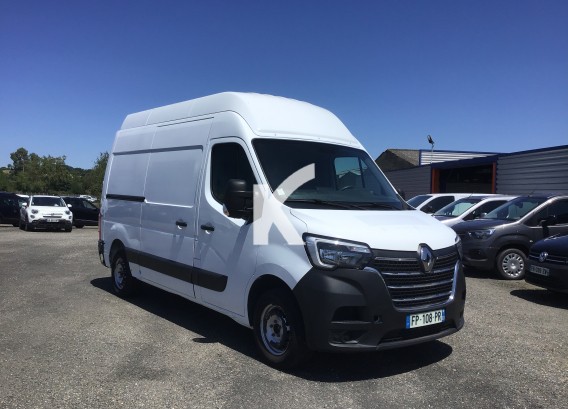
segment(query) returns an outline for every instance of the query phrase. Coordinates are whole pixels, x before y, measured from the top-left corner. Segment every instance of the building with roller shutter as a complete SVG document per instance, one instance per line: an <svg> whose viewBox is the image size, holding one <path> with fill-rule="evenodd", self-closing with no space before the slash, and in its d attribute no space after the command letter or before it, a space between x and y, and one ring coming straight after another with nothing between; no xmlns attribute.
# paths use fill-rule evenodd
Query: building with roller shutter
<svg viewBox="0 0 568 409"><path fill-rule="evenodd" d="M419 194L454 192L490 193L520 195L535 193L557 193L568 194L568 145L510 153L469 152L412 150L403 150L391 149L384 152L376 161L394 186L409 198ZM402 162L395 158L402 151ZM403 167L397 167L397 163L403 163Z"/></svg>

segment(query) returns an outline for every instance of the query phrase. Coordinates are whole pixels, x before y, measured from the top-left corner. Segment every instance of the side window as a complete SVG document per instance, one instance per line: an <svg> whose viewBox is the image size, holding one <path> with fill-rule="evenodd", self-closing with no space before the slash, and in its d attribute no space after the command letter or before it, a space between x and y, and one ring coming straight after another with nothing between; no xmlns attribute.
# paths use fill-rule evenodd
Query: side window
<svg viewBox="0 0 568 409"><path fill-rule="evenodd" d="M557 224L568 224L568 201L564 200L563 201L559 201L552 204L549 209L549 215L553 215L557 218L556 220Z"/></svg>
<svg viewBox="0 0 568 409"><path fill-rule="evenodd" d="M336 185L339 190L358 187L358 188L365 187L363 179L363 173L366 168L364 169L358 157L337 157L334 161Z"/></svg>
<svg viewBox="0 0 568 409"><path fill-rule="evenodd" d="M568 224L568 200L561 200L553 203L547 206L535 214L527 223L530 226L538 226L540 222L546 219L550 216L556 216L556 224Z"/></svg>
<svg viewBox="0 0 568 409"><path fill-rule="evenodd" d="M223 203L227 184L230 179L240 179L245 180L248 189L252 190L253 185L257 183L247 156L242 146L237 143L221 143L213 146L211 156L211 192L213 196L218 202Z"/></svg>
<svg viewBox="0 0 568 409"><path fill-rule="evenodd" d="M453 196L442 196L444 197L439 197L434 199L426 205L428 212L432 212L433 213L439 210L443 207L451 203L455 200Z"/></svg>
<svg viewBox="0 0 568 409"><path fill-rule="evenodd" d="M482 205L471 214L471 218L469 219L475 219L481 217L481 214L488 213L506 202L507 201L497 200L495 201L491 201L486 203Z"/></svg>
<svg viewBox="0 0 568 409"><path fill-rule="evenodd" d="M88 201L84 201L83 203L85 208L90 209L97 209L97 207Z"/></svg>

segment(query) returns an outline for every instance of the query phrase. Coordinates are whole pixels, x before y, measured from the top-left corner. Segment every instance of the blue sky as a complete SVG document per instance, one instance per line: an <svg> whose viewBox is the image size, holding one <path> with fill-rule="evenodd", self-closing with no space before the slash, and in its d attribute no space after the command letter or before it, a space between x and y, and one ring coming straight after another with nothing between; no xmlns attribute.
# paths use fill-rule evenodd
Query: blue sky
<svg viewBox="0 0 568 409"><path fill-rule="evenodd" d="M40 155L67 156L66 164L90 169L101 151L110 151L115 133L128 113L224 91L260 92L307 101L333 111L375 158L387 148L430 149L425 136L432 134L436 149L511 152L568 144L568 1L537 0L533 1L354 1L221 1L217 0L197 1L106 1L18 1L0 0L0 167L11 163L9 154L21 146Z"/></svg>

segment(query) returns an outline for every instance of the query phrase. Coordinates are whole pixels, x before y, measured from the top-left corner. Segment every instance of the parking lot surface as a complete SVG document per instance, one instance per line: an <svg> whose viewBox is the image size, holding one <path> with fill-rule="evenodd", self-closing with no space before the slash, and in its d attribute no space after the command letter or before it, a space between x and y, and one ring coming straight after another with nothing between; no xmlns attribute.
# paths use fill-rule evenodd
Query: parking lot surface
<svg viewBox="0 0 568 409"><path fill-rule="evenodd" d="M289 373L274 370L259 361L253 343L252 332L219 314L174 295L146 286L133 299L123 300L111 294L110 272L97 259L97 228L74 229L70 232L25 232L11 226L0 225L0 408L410 408L446 408L463 407L488 408L561 408L568 403L568 296L552 293L523 282L502 281L487 273L467 272L466 324L461 332L440 340L403 349L356 355L317 354L307 366Z"/></svg>

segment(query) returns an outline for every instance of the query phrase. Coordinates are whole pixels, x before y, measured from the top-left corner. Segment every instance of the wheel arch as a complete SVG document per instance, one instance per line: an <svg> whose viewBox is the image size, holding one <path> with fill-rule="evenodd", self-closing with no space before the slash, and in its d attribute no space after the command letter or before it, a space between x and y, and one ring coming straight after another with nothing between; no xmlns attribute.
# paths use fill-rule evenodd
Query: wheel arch
<svg viewBox="0 0 568 409"><path fill-rule="evenodd" d="M294 294L289 286L280 278L274 275L266 274L257 278L252 285L249 291L247 301L247 316L249 325L252 327L255 306L262 294L271 289L278 288L282 289L290 293L293 299L297 302Z"/></svg>
<svg viewBox="0 0 568 409"><path fill-rule="evenodd" d="M503 251L507 249L516 249L521 251L524 253L525 257L528 257L529 251L529 246L519 242L510 242L508 243L504 243L498 247L498 249L496 253L495 263L497 263L497 259L499 254Z"/></svg>
<svg viewBox="0 0 568 409"><path fill-rule="evenodd" d="M114 239L109 250L109 264L111 267L115 256L120 252L125 252L125 247L123 242L119 239Z"/></svg>

